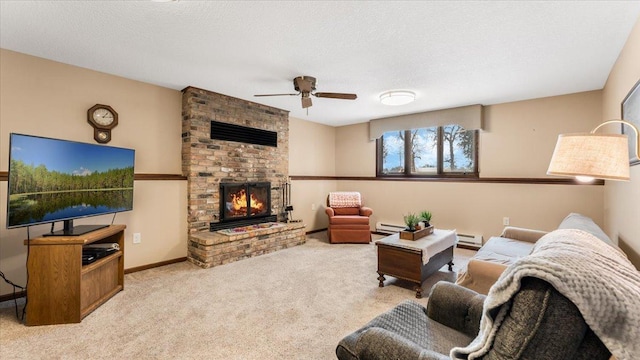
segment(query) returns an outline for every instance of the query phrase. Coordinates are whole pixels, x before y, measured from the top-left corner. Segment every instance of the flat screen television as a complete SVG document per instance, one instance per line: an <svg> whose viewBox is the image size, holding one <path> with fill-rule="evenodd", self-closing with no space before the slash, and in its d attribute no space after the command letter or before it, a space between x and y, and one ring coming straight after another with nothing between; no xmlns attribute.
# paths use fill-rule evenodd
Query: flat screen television
<svg viewBox="0 0 640 360"><path fill-rule="evenodd" d="M133 191L135 150L108 146L12 133L10 137L8 195L7 198L7 229L63 221L64 225L62 230L43 234L47 236L63 235L68 236L80 235L109 225L73 225L74 219L133 210Z"/></svg>

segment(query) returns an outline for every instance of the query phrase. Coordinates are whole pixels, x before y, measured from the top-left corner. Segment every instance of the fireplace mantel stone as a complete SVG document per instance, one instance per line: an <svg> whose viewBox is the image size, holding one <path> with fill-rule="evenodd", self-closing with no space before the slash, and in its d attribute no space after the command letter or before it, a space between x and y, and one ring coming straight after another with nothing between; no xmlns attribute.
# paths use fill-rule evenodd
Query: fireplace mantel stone
<svg viewBox="0 0 640 360"><path fill-rule="evenodd" d="M208 268L268 253L306 243L305 225L301 223L289 223L282 226L263 229L258 229L242 233L229 235L206 231L195 233L189 235L188 256L189 261L203 268Z"/></svg>

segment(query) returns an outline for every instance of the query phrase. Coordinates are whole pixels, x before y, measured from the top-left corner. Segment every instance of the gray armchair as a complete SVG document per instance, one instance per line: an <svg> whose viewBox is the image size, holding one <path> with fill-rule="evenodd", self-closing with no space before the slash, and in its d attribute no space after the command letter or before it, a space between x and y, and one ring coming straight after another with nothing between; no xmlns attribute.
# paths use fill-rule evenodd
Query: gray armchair
<svg viewBox="0 0 640 360"><path fill-rule="evenodd" d="M478 334L485 296L457 285L440 281L432 289L426 309L413 301L405 301L386 313L380 315L360 329L342 339L335 350L339 360L438 359L449 359L451 348L467 346ZM575 305L543 280L527 277L522 280L522 285L510 304L511 307L497 332L491 348L482 358L486 359L609 359L611 354L585 322Z"/></svg>

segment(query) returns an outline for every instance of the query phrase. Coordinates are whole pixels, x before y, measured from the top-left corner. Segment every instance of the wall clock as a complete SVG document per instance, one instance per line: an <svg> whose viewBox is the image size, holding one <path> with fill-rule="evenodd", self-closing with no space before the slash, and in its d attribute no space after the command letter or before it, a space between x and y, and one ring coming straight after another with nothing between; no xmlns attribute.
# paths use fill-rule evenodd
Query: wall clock
<svg viewBox="0 0 640 360"><path fill-rule="evenodd" d="M88 109L87 115L88 117L88 121L94 129L94 140L99 143L108 143L111 139L111 131L118 123L118 114L113 108L107 105L97 104Z"/></svg>

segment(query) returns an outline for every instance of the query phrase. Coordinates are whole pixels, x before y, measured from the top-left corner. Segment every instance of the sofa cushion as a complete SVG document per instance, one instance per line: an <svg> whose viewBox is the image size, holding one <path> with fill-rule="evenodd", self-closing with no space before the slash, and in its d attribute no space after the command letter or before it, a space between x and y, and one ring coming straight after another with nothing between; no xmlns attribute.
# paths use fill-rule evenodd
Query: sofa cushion
<svg viewBox="0 0 640 360"><path fill-rule="evenodd" d="M476 255L473 258L475 259L508 265L513 263L520 258L530 254L534 245L533 243L526 242L500 237L491 237L478 251Z"/></svg>
<svg viewBox="0 0 640 360"><path fill-rule="evenodd" d="M558 227L558 229L577 229L585 231L590 233L604 242L612 246L618 248L597 224L590 218L586 216L576 213L570 213L561 223Z"/></svg>
<svg viewBox="0 0 640 360"><path fill-rule="evenodd" d="M530 242L521 241L513 239L501 237L491 237L468 262L467 266L458 272L456 284L461 285L482 294L488 294L490 288L495 282L504 270L519 259L530 254L535 244Z"/></svg>

